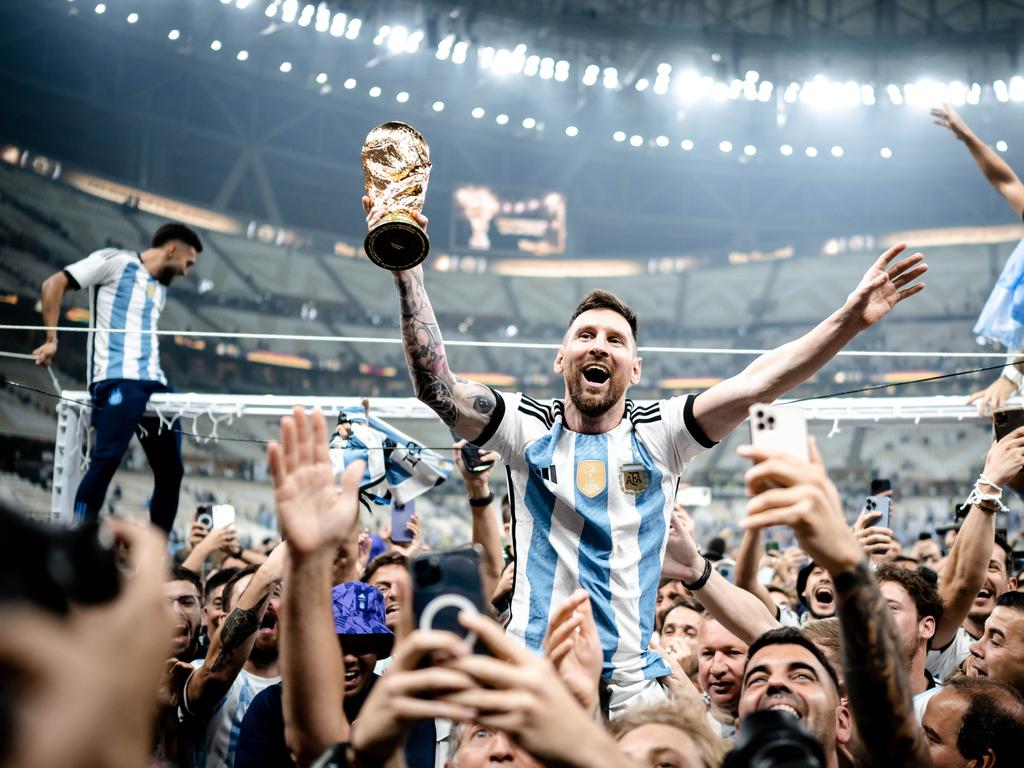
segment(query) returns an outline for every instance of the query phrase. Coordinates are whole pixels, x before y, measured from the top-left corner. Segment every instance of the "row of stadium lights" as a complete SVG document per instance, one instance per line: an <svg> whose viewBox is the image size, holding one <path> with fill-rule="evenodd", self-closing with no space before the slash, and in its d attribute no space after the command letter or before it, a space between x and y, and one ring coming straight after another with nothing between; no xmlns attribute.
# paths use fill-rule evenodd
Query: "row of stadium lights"
<svg viewBox="0 0 1024 768"><path fill-rule="evenodd" d="M332 15L325 5L306 4L300 14L298 0L276 0L266 7L266 16L275 17L280 8L282 21L307 26L315 21L316 30L352 39L358 36L362 23L358 18L349 19L341 11ZM480 49L480 66L502 72L515 72L563 81L569 77L570 62L525 55L527 47L521 44L511 51L486 47ZM886 90L893 104L912 103L937 103L935 88L941 88L954 103L978 103L981 87L975 82L970 88L954 82L948 88L942 83L908 84L902 90L891 83ZM831 92L831 96L808 98L815 103L827 100L839 101L833 86L839 86L845 94L845 103L851 106L856 91L864 104L875 104L872 85L830 83L820 75L803 87L794 82L787 87L783 97L789 104L815 91ZM421 31L410 33L404 27L383 25L373 41L375 45L387 45L390 51L415 53L424 37ZM722 98L737 98L741 95L750 100L768 101L774 89L773 83L761 80L758 72L750 70L743 81L734 80ZM460 63L465 61L468 44L449 35L439 43L437 57ZM1008 84L997 80L993 87L999 101L1024 101L1024 78L1014 76ZM601 74L605 88L618 88L617 69L590 65L584 73L583 85L593 86ZM662 62L657 68L654 92L667 93L672 67ZM613 141L639 147L649 143L640 135L617 131L612 134ZM684 72L683 80L709 87L719 99L722 84ZM525 117L520 124L526 130L543 130L544 125L532 117ZM650 143L662 149L671 144L667 136L659 135ZM234 2L237 8L244 10L252 0L220 0L225 6ZM317 84L329 90L327 73L321 72L314 78ZM732 142L723 139L718 146L720 152L727 154L734 150ZM742 149L743 156L753 157L759 152L755 145L747 144ZM568 138L577 138L580 129L571 124L563 131ZM469 112L474 119L482 119L487 111L478 105ZM841 146L833 145L829 152L834 158L841 158L846 153ZM504 126L510 122L509 114L500 113L495 116L495 123ZM796 152L791 144L782 144L778 151L785 157ZM407 91L399 91L394 98L399 103L408 103L410 96ZM680 141L682 151L691 151L696 147L692 139ZM642 77L634 85L638 91L645 91L651 84ZM816 147L808 146L804 150L805 157L814 158L820 153ZM379 98L383 92L378 85L367 90L370 98ZM878 153L884 160L893 157L892 148L882 147ZM278 70L286 74L292 71L292 62L282 61ZM358 83L354 77L342 82L345 89L354 90ZM437 99L431 105L434 112L444 111L445 103ZM180 29L170 29L168 39L174 42L180 38ZM995 143L997 151L1006 152L1009 146L1003 139ZM125 20L132 25L140 19L137 12L131 12ZM209 46L215 52L222 50L222 41L214 39ZM242 49L235 56L240 61L249 60L248 50ZM106 11L105 3L98 3L94 10L99 15Z"/></svg>

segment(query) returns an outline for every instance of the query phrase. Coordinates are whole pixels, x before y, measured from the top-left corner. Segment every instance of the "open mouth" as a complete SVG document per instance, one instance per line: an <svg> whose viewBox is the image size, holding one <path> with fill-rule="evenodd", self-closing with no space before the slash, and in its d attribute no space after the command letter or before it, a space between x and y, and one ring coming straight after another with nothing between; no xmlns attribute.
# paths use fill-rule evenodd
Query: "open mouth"
<svg viewBox="0 0 1024 768"><path fill-rule="evenodd" d="M976 601L983 601L988 600L993 597L993 592L986 588L978 592L976 597Z"/></svg>
<svg viewBox="0 0 1024 768"><path fill-rule="evenodd" d="M387 607L385 611L386 615L390 615L393 614L398 613L399 609L399 605L397 603L393 603Z"/></svg>
<svg viewBox="0 0 1024 768"><path fill-rule="evenodd" d="M276 630L277 619L275 615L268 613L263 618L259 627L259 632L264 633L271 633Z"/></svg>
<svg viewBox="0 0 1024 768"><path fill-rule="evenodd" d="M786 712L798 719L802 720L801 714L792 706L780 703L769 707L769 711L781 711Z"/></svg>
<svg viewBox="0 0 1024 768"><path fill-rule="evenodd" d="M584 378L589 382L595 384L604 384L610 377L610 373L602 367L595 365L589 365L583 369L582 373Z"/></svg>
<svg viewBox="0 0 1024 768"><path fill-rule="evenodd" d="M831 588L822 586L816 589L813 594L815 600L820 603L828 605L832 603L834 599L834 594Z"/></svg>

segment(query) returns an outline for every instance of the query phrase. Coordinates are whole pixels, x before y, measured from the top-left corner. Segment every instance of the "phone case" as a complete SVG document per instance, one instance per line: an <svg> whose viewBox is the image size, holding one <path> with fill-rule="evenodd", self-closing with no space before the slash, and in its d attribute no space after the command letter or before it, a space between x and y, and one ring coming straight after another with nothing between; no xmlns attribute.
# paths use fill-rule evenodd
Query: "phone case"
<svg viewBox="0 0 1024 768"><path fill-rule="evenodd" d="M428 552L413 557L409 562L413 585L413 612L416 627L422 629L447 630L465 638L468 632L458 621L458 614L462 609L484 613L485 604L480 573L480 551L477 545ZM487 653L482 646L476 649L478 653Z"/></svg>
<svg viewBox="0 0 1024 768"><path fill-rule="evenodd" d="M415 512L415 502L409 502L404 505L393 503L391 511L391 540L397 543L407 543L413 540L412 532L408 529L408 525Z"/></svg>
<svg viewBox="0 0 1024 768"><path fill-rule="evenodd" d="M750 408L749 417L751 436L751 444L755 447L770 450L782 451L805 461L809 461L808 444L808 435L805 415L798 406L778 406L763 404L756 404Z"/></svg>

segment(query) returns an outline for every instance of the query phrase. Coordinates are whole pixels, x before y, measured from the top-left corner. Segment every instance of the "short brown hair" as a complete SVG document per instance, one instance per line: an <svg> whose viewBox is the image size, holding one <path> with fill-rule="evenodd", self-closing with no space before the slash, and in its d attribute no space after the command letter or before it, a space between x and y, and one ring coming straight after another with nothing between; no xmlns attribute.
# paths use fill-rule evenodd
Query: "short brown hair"
<svg viewBox="0 0 1024 768"><path fill-rule="evenodd" d="M840 626L839 619L833 616L821 619L809 620L800 628L805 636L821 650L838 673L842 668L840 650Z"/></svg>
<svg viewBox="0 0 1024 768"><path fill-rule="evenodd" d="M726 752L724 744L712 730L707 719L707 711L698 699L689 698L662 702L652 705L643 705L628 710L622 715L609 723L608 730L617 743L629 733L638 728L650 724L665 725L676 729L687 735L693 743L699 756L702 768L719 768Z"/></svg>
<svg viewBox="0 0 1024 768"><path fill-rule="evenodd" d="M613 294L607 291L597 289L589 292L583 297L574 310L569 321L569 327L583 313L592 310L609 310L621 315L628 322L635 343L638 343L636 314L623 301Z"/></svg>
<svg viewBox="0 0 1024 768"><path fill-rule="evenodd" d="M942 617L943 611L942 601L936 588L916 570L910 570L887 563L879 567L876 572L876 577L879 583L888 582L896 583L904 589L915 604L918 620L931 616L937 621Z"/></svg>
<svg viewBox="0 0 1024 768"><path fill-rule="evenodd" d="M674 598L668 605L661 608L656 614L656 629L660 632L665 620L670 612L679 607L687 608L699 614L703 614L705 610L704 606L695 599L680 596Z"/></svg>

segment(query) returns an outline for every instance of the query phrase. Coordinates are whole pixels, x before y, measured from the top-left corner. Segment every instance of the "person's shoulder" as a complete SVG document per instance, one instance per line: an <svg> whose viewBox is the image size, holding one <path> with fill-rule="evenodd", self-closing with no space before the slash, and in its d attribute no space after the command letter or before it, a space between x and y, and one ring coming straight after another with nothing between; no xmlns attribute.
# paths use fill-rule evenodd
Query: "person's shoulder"
<svg viewBox="0 0 1024 768"><path fill-rule="evenodd" d="M508 403L514 399L518 400L517 411L543 425L545 429L551 429L556 418L564 416L564 407L561 400L555 399L548 401L541 401L519 392L512 394L498 392L499 396L503 397Z"/></svg>

